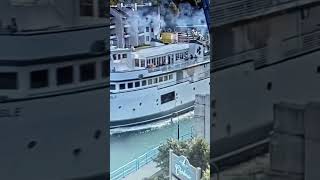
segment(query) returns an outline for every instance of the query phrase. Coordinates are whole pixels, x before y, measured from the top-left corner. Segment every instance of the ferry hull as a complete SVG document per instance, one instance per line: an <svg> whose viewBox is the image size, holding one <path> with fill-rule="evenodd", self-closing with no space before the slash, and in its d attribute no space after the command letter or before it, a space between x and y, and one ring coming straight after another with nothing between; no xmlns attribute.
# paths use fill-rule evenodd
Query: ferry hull
<svg viewBox="0 0 320 180"><path fill-rule="evenodd" d="M288 102L302 104L314 101L319 101L320 97L319 93L320 89L319 80L319 74L317 73L318 61L320 54L319 50L306 54L258 69L254 69L253 63L246 63L213 73L212 78L215 85L211 93L215 93L216 107L211 110L216 112L216 116L210 116L215 123L211 130L211 144L214 149L212 153L212 157L217 157L233 151L245 146L267 138L272 130L274 113L273 112L273 104L281 102Z"/></svg>
<svg viewBox="0 0 320 180"><path fill-rule="evenodd" d="M194 109L195 94L208 94L210 90L210 78L206 78L201 80L193 82L188 81L183 83L176 84L165 88L160 89L156 87L148 88L143 90L128 92L124 94L110 95L114 97L110 99L111 115L111 128L137 125L165 119L175 116L179 114L184 114ZM172 101L167 103L161 104L160 100L162 95L171 92L175 92L176 95L176 99Z"/></svg>
<svg viewBox="0 0 320 180"><path fill-rule="evenodd" d="M31 179L35 180L52 179L107 179L108 161L109 154L107 150L107 135L106 128L108 120L109 108L107 100L108 89L105 86L98 89L66 94L29 98L4 102L0 102L0 125L2 128L0 132L0 141L6 144L0 148L0 161L5 165L0 169L1 179Z"/></svg>

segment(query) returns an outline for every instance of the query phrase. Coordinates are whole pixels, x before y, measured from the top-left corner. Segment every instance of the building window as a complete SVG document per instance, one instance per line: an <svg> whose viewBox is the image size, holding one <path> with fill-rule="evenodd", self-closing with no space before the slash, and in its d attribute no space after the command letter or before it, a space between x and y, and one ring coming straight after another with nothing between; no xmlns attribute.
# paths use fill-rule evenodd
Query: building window
<svg viewBox="0 0 320 180"><path fill-rule="evenodd" d="M146 27L146 32L149 32L149 27Z"/></svg>
<svg viewBox="0 0 320 180"><path fill-rule="evenodd" d="M94 80L96 77L96 68L95 63L86 63L88 64L84 64L80 65L80 81L85 81Z"/></svg>
<svg viewBox="0 0 320 180"><path fill-rule="evenodd" d="M69 84L73 82L73 66L69 66L67 67L57 68L56 73L57 85L60 85Z"/></svg>
<svg viewBox="0 0 320 180"><path fill-rule="evenodd" d="M116 85L115 84L111 84L110 86L110 90L116 90Z"/></svg>
<svg viewBox="0 0 320 180"><path fill-rule="evenodd" d="M120 84L119 89L120 87L120 91L121 90L125 89L125 84Z"/></svg>
<svg viewBox="0 0 320 180"><path fill-rule="evenodd" d="M117 58L116 54L113 54L113 59L116 60L117 60Z"/></svg>
<svg viewBox="0 0 320 180"><path fill-rule="evenodd" d="M149 36L146 36L146 41L150 41Z"/></svg>
<svg viewBox="0 0 320 180"><path fill-rule="evenodd" d="M151 85L152 83L152 79L148 79L148 85Z"/></svg>
<svg viewBox="0 0 320 180"><path fill-rule="evenodd" d="M162 82L163 81L163 77L161 77L163 76L159 77L159 82Z"/></svg>
<svg viewBox="0 0 320 180"><path fill-rule="evenodd" d="M158 83L158 78L154 78L154 83Z"/></svg>
<svg viewBox="0 0 320 180"><path fill-rule="evenodd" d="M41 70L37 71L34 71L30 73L30 83L31 81L30 87L33 88L41 88L48 87L49 82L48 79L48 70Z"/></svg>
<svg viewBox="0 0 320 180"><path fill-rule="evenodd" d="M93 9L93 0L80 0L80 16L94 16Z"/></svg>
<svg viewBox="0 0 320 180"><path fill-rule="evenodd" d="M108 77L110 72L110 61L106 60L104 60L103 62L102 60L101 67L101 76L104 78Z"/></svg>
<svg viewBox="0 0 320 180"><path fill-rule="evenodd" d="M162 104L175 100L175 92L174 91L163 95L161 95L161 104Z"/></svg>
<svg viewBox="0 0 320 180"><path fill-rule="evenodd" d="M154 32L154 30L155 29L151 28L151 32Z"/></svg>
<svg viewBox="0 0 320 180"><path fill-rule="evenodd" d="M128 83L128 89L134 88L133 87L133 83L131 82L132 83Z"/></svg>
<svg viewBox="0 0 320 180"><path fill-rule="evenodd" d="M15 72L1 72L0 75L0 89L17 89L17 73Z"/></svg>
<svg viewBox="0 0 320 180"><path fill-rule="evenodd" d="M142 82L142 86L146 86L147 84L146 80L143 80Z"/></svg>
<svg viewBox="0 0 320 180"><path fill-rule="evenodd" d="M173 75L171 73L169 76L170 81L172 78L173 80Z"/></svg>
<svg viewBox="0 0 320 180"><path fill-rule="evenodd" d="M122 54L122 58L127 58L127 54Z"/></svg>
<svg viewBox="0 0 320 180"><path fill-rule="evenodd" d="M135 67L139 67L139 59L135 59Z"/></svg>
<svg viewBox="0 0 320 180"><path fill-rule="evenodd" d="M145 60L141 60L141 67L145 67Z"/></svg>
<svg viewBox="0 0 320 180"><path fill-rule="evenodd" d="M135 87L140 87L140 81L136 81L138 82L135 82Z"/></svg>
<svg viewBox="0 0 320 180"><path fill-rule="evenodd" d="M118 58L120 61L121 57L121 54L118 54Z"/></svg>

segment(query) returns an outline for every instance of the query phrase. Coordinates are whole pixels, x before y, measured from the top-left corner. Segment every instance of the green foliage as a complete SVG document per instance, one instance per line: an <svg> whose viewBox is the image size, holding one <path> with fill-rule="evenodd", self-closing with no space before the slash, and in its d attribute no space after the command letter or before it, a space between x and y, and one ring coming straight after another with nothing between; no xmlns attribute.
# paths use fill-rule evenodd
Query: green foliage
<svg viewBox="0 0 320 180"><path fill-rule="evenodd" d="M159 148L159 153L157 157L153 160L157 163L157 167L161 168L164 174L168 175L169 173L169 149L172 149L174 153L178 155L178 156L183 155L187 157L190 163L191 164L196 167L200 167L202 170L206 170L208 167L210 155L209 147L209 143L208 145L205 140L201 139L195 139L187 141L180 141L173 139L168 139L166 144L161 145ZM209 178L210 176L210 171L209 173Z"/></svg>
<svg viewBox="0 0 320 180"><path fill-rule="evenodd" d="M190 163L194 166L196 167L200 167L202 170L206 169L210 159L210 155L209 146L204 139L193 139L190 144L190 148L187 155L188 158Z"/></svg>
<svg viewBox="0 0 320 180"><path fill-rule="evenodd" d="M203 175L201 179L202 180L210 180L210 166L208 165L206 169L203 171L202 170Z"/></svg>
<svg viewBox="0 0 320 180"><path fill-rule="evenodd" d="M119 0L110 0L110 5L117 5L118 1Z"/></svg>

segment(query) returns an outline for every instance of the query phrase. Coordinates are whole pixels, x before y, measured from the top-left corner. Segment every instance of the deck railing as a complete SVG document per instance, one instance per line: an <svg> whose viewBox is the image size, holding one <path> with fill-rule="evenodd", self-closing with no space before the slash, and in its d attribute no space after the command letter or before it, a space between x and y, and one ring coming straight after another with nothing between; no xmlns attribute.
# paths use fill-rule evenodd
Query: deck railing
<svg viewBox="0 0 320 180"><path fill-rule="evenodd" d="M144 166L150 163L151 162L158 156L159 150L158 150L161 145L155 146L157 147L152 148L145 153L141 155L137 158L133 160L119 168L111 172L110 176L111 180L119 180L124 178L132 173L136 172ZM193 133L192 128L190 132L185 134L180 137L180 140L187 140L192 138L193 137Z"/></svg>

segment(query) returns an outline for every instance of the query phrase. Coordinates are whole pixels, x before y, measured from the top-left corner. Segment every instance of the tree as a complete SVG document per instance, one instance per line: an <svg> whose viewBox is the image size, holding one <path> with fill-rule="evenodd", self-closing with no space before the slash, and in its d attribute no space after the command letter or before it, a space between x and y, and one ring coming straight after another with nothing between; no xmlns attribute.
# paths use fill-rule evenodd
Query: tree
<svg viewBox="0 0 320 180"><path fill-rule="evenodd" d="M189 161L192 165L196 167L200 167L202 170L206 169L210 159L210 155L209 146L204 139L195 139L191 141L191 146L187 156L188 156Z"/></svg>
<svg viewBox="0 0 320 180"><path fill-rule="evenodd" d="M160 167L165 175L169 175L169 150L172 149L174 153L178 155L178 156L183 155L187 157L191 165L195 166L196 167L200 167L205 173L209 163L210 157L209 146L204 139L195 139L187 141L180 141L173 139L168 139L167 143L163 144L159 147L159 153L157 157L153 160L157 163L157 167ZM209 171L209 175L210 177L210 173ZM165 180L165 177L161 177L164 178Z"/></svg>

